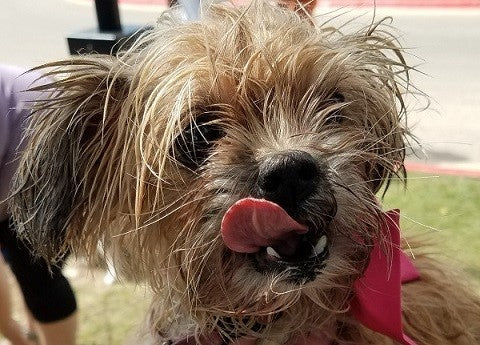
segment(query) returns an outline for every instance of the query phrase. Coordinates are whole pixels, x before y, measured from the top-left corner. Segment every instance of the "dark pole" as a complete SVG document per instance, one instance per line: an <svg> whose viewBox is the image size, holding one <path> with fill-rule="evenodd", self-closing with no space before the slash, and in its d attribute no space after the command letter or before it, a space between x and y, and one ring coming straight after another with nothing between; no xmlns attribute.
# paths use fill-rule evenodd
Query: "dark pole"
<svg viewBox="0 0 480 345"><path fill-rule="evenodd" d="M95 0L95 4L96 8L97 18L100 32L113 31L121 31L122 29L120 20L119 9L117 0Z"/></svg>
<svg viewBox="0 0 480 345"><path fill-rule="evenodd" d="M98 24L98 29L92 29L71 34L67 37L70 53L74 55L77 54L95 53L106 54L116 54L119 48L126 49L129 44L133 43L143 30L147 30L147 27L133 26L129 25L122 27L120 19L118 1L116 0L95 0L95 5Z"/></svg>

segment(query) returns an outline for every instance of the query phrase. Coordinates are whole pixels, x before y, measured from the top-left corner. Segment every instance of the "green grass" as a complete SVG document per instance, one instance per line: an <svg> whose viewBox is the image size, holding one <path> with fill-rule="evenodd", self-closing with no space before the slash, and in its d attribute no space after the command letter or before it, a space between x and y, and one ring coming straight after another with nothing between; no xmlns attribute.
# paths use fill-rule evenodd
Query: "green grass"
<svg viewBox="0 0 480 345"><path fill-rule="evenodd" d="M415 174L409 174L406 191L400 183L394 183L387 192L383 203L385 209L392 208L399 208L401 212L401 228L407 234L428 234L438 252L444 254L451 260L451 264L459 265L479 280L480 277L480 179L476 179L445 176L431 176Z"/></svg>
<svg viewBox="0 0 480 345"><path fill-rule="evenodd" d="M144 287L136 287L131 283L119 283L111 285L105 285L102 280L104 271L97 271L94 276L86 271L83 263L72 263L67 264L66 272L69 277L73 271L78 272L69 279L75 291L78 305L78 338L77 345L114 345L135 344L127 341L138 330L147 313L150 299ZM0 277L0 279L9 279L11 283L14 311L14 318L19 321L22 326L26 329L26 317L18 287L11 274L6 277ZM0 340L4 339L0 333Z"/></svg>
<svg viewBox="0 0 480 345"><path fill-rule="evenodd" d="M91 279L82 279L82 283L77 279L73 281L79 305L79 338L78 345L120 345L125 344L125 340L130 338L139 328L147 313L150 299L144 288L137 288L131 283L119 283L105 287L101 279ZM98 278L103 277L99 273Z"/></svg>

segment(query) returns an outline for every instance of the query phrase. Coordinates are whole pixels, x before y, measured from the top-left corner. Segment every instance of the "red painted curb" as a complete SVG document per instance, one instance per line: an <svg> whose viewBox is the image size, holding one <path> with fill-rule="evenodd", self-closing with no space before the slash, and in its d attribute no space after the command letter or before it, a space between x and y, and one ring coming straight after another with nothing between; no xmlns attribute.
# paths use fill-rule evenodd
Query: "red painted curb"
<svg viewBox="0 0 480 345"><path fill-rule="evenodd" d="M375 5L379 7L387 6L392 7L447 7L449 8L454 7L458 7L462 8L467 7L480 7L480 0L408 0L336 0L321 0L320 3L328 4L328 5L336 7L341 7L345 6L352 7L367 7Z"/></svg>
<svg viewBox="0 0 480 345"><path fill-rule="evenodd" d="M411 162L406 162L405 165L407 171L424 173L431 174L446 175L450 175L466 177L480 178L480 170L470 169L466 169L448 168L440 166Z"/></svg>
<svg viewBox="0 0 480 345"><path fill-rule="evenodd" d="M321 6L344 7L370 7L374 5L381 7L387 6L392 7L441 7L454 8L456 7L461 8L480 7L480 0L401 0L325 0L318 0L317 4ZM167 0L119 0L119 3L142 5L167 5ZM243 0L237 1L233 1L237 3L241 3L246 2ZM90 1L92 0L85 0Z"/></svg>

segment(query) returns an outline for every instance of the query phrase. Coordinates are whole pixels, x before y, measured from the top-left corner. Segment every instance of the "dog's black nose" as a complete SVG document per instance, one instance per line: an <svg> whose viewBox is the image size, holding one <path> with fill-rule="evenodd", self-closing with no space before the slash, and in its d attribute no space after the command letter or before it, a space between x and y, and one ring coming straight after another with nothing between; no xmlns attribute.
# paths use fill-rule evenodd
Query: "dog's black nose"
<svg viewBox="0 0 480 345"><path fill-rule="evenodd" d="M316 189L318 185L320 177L320 170L313 156L304 151L294 150L288 150L269 156L260 164L257 185L260 198L261 197L274 202L287 209L294 209L301 202L307 199Z"/></svg>

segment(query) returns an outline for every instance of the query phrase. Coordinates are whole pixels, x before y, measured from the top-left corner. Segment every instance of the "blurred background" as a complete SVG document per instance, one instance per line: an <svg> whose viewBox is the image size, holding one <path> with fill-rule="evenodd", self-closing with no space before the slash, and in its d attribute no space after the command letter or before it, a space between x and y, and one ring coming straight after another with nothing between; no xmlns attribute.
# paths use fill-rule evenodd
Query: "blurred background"
<svg viewBox="0 0 480 345"><path fill-rule="evenodd" d="M377 0L375 17L392 16L396 34L407 51L407 60L422 72L412 74L412 84L430 96L431 106L424 110L425 100L411 98L408 104L410 110L409 123L413 133L422 145L413 147L407 162L409 176L406 190L399 184L394 184L384 199L385 208L401 208L403 229L408 232L421 235L430 234L438 252L448 257L451 263L468 272L480 282L480 221L477 216L480 211L480 0ZM31 67L69 56L66 37L72 33L97 27L93 0L0 0L0 63ZM80 308L80 326L79 345L120 345L143 319L149 300L146 287L135 287L129 283L104 283L105 268L99 267L90 272L79 258L68 265L66 272L71 279L78 296ZM166 0L122 0L120 4L120 14L123 24L154 25L156 19L166 7ZM357 22L363 25L369 24L374 14L373 1L337 0L320 0L316 9L320 21L330 13L345 13L344 18L358 17ZM17 308L20 314L20 299L17 295Z"/></svg>

